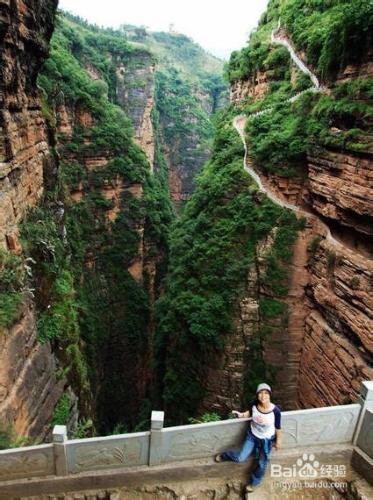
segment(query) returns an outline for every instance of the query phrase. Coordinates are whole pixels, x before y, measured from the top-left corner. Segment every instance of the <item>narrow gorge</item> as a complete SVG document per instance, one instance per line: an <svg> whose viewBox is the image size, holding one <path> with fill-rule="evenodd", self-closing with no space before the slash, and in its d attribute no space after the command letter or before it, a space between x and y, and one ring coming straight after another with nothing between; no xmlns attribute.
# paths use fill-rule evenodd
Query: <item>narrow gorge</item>
<svg viewBox="0 0 373 500"><path fill-rule="evenodd" d="M124 26L120 31L102 30L70 15L55 12L56 5L46 1L39 10L21 5L3 6L4 82L3 136L2 207L1 335L1 423L6 442L15 435L43 438L51 433L51 425L68 420L72 429L80 429L88 434L146 426L155 379L150 368L153 363L154 307L167 266L168 234L176 212L190 195L193 178L207 157L212 137L211 115L225 100L226 86L221 79L222 62L208 55L183 34L153 33ZM40 72L53 26L55 30L48 59ZM174 67L179 52L184 53L184 64ZM182 195L169 195L177 189ZM173 117L173 129L169 120L170 113Z"/></svg>
<svg viewBox="0 0 373 500"><path fill-rule="evenodd" d="M323 7L311 2L278 2L272 1L250 38L248 46L232 54L227 72L231 85L231 105L218 126L213 154L182 221L174 271L171 258L170 302L175 310L167 326L171 331L165 397L169 399L169 412L178 411L181 418L193 409L227 414L231 407L242 406L263 376L272 381L276 397L285 409L317 407L356 401L359 382L372 377L371 243L372 211L371 112L370 99L372 86L371 40L369 36L369 7L361 1L351 7L343 2ZM233 119L247 148L245 168L255 180L254 184L236 170L242 165L243 153L232 130ZM180 366L188 350L193 352L190 366ZM223 173L230 176L229 190L222 186ZM242 189L251 200L239 201ZM172 280L181 280L184 286L173 287ZM268 205L269 197L278 207ZM193 250L186 244L193 241ZM187 252L188 262L181 255ZM297 214L298 222L289 211Z"/></svg>
<svg viewBox="0 0 373 500"><path fill-rule="evenodd" d="M157 32L123 23L119 29L101 28L57 9L57 1L0 1L0 189L0 443L3 448L50 438L52 425L65 423L75 437L148 430L151 409L165 409L169 425L225 418L233 407L245 407L259 381L273 384L275 398L285 410L336 405L356 401L363 380L373 380L372 276L373 196L372 173L372 8L362 0L351 3L343 0L322 4L313 0L272 0L243 50L233 52L223 74L224 63L176 31Z"/></svg>

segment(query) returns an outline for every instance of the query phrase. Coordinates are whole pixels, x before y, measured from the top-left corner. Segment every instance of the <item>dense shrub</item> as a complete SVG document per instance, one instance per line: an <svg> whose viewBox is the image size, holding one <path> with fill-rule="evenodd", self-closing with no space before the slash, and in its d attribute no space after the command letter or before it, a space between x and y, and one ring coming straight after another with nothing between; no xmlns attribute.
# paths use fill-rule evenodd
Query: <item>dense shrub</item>
<svg viewBox="0 0 373 500"><path fill-rule="evenodd" d="M67 425L70 416L71 406L71 397L68 393L64 393L57 403L53 413L51 424L52 426L57 425Z"/></svg>
<svg viewBox="0 0 373 500"><path fill-rule="evenodd" d="M314 66L324 80L332 80L339 71L349 64L359 64L366 56L372 44L373 22L372 7L370 3L364 0L357 0L353 2L346 0L332 0L324 2L319 0L287 0L281 3L276 0L271 0L259 24L258 29L252 32L247 47L232 53L226 73L230 81L253 77L256 71L266 69L266 61L273 56L269 55L270 47L270 33L276 26L279 18L281 23L289 32L293 41L298 49L305 52L309 63Z"/></svg>
<svg viewBox="0 0 373 500"><path fill-rule="evenodd" d="M9 327L13 325L19 313L19 307L22 301L23 292L26 285L27 272L26 271L29 267L20 256L0 250L0 327Z"/></svg>
<svg viewBox="0 0 373 500"><path fill-rule="evenodd" d="M170 264L165 295L158 300L158 321L157 338L158 358L166 357L166 364L158 367L163 377L163 395L167 410L174 422L185 422L195 411L205 392L204 385L205 370L214 355L222 349L226 337L232 330L232 321L239 297L243 290L248 265L255 259L255 243L268 234L274 225L279 225L278 238L272 256L277 259L288 260L298 226L295 216L285 214L283 210L266 199L259 204L255 197L256 188L242 166L243 151L241 142L231 123L232 110L220 114L217 124L217 129L212 157L199 177L196 190L171 234ZM269 274L266 278L269 287L272 283L273 277Z"/></svg>
<svg viewBox="0 0 373 500"><path fill-rule="evenodd" d="M59 197L65 204L62 218L47 217L39 227L36 220L26 222L24 236L31 253L39 263L38 278L45 284L43 297L39 297L39 338L43 341L50 341L65 348L60 356L74 372L89 381L95 395L86 407L96 407L96 415L89 413L82 416L94 416L94 423L99 432L108 433L121 421L130 429L136 426L142 404L136 381L148 351L149 306L147 266L144 266L144 283L135 280L128 270L136 259L155 260L159 268L156 277L161 278L168 250L167 233L173 214L165 184L166 167L157 142L156 173L151 177L148 162L142 150L134 144L132 126L124 111L113 102L115 95L115 70L119 63L142 67L144 56L151 56L145 49L136 48L124 40L122 33L96 30L81 21L77 23L69 16L61 16L52 44L51 55L39 80L51 117L59 104L64 104L72 118L82 112L89 116L89 124L85 126L77 119L73 124L72 137L60 134L58 151L62 159L59 172ZM86 159L97 156L107 158L107 165L89 171L85 165ZM94 66L103 79L94 81L86 70L86 66ZM104 195L107 188L118 189L118 198L115 202ZM144 255L139 257L140 228L144 228ZM139 199L130 192L133 184L144 193ZM80 198L73 202L69 193L79 190ZM117 209L115 221L107 213L114 208L114 202ZM42 265L41 254L46 256Z"/></svg>
<svg viewBox="0 0 373 500"><path fill-rule="evenodd" d="M316 67L324 79L332 79L339 70L343 69L346 65L359 63L366 55L372 44L372 32L373 24L372 5L364 0L356 0L352 2L345 0L331 0L327 2L322 2L318 0L287 0L283 5L281 12L281 19L290 32L297 47L306 51L308 61Z"/></svg>

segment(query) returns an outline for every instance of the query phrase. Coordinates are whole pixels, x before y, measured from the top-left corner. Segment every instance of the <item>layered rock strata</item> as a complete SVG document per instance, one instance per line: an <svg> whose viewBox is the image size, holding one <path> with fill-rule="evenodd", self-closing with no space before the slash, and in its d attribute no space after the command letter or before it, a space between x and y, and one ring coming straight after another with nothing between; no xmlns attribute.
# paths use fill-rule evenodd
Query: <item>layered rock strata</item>
<svg viewBox="0 0 373 500"><path fill-rule="evenodd" d="M155 144L153 126L151 118L151 113L154 106L154 95L155 85L154 74L155 66L152 56L148 53L144 53L142 57L136 54L136 61L131 61L127 64L120 63L116 70L116 98L118 103L128 114L133 124L135 131L135 141L144 151L149 161L152 171L154 167Z"/></svg>
<svg viewBox="0 0 373 500"><path fill-rule="evenodd" d="M45 123L42 115L36 80L41 65L48 54L48 43L52 33L54 16L57 5L55 0L42 0L36 4L19 0L12 2L1 0L0 5L0 245L7 251L22 252L18 236L18 224L28 208L36 205L42 196L44 187L43 176L46 171L53 172L54 168L52 157L48 148ZM40 345L36 338L36 323L32 301L25 299L16 322L10 329L4 329L0 334L0 423L11 423L18 433L42 436L46 433L45 424L50 421L54 407L62 392L64 383L56 379L56 362L49 347Z"/></svg>
<svg viewBox="0 0 373 500"><path fill-rule="evenodd" d="M278 403L285 409L293 409L299 407L299 399L298 395L299 385L299 367L302 355L304 334L304 326L311 309L310 303L306 296L305 288L310 278L308 267L308 246L313 230L313 224L309 220L304 230L300 232L293 248L293 258L288 268L290 278L288 295L286 301L288 308L287 312L277 320L276 328L272 328L272 334L264 343L264 359L267 365L276 370L276 383L274 387L274 394Z"/></svg>
<svg viewBox="0 0 373 500"><path fill-rule="evenodd" d="M372 160L373 148L373 140L372 147L360 154L323 148L318 148L308 155L309 183L309 189L314 210L323 216L333 220L346 227L354 229L363 235L373 235L373 164Z"/></svg>
<svg viewBox="0 0 373 500"><path fill-rule="evenodd" d="M55 406L64 389L65 381L63 377L58 379L58 365L53 355L49 344L40 345L37 339L36 325L34 308L30 302L26 302L20 312L20 318L14 326L0 336L0 422L12 424L17 434L43 437L51 431L48 425Z"/></svg>
<svg viewBox="0 0 373 500"><path fill-rule="evenodd" d="M237 105L244 100L248 98L252 98L253 100L257 100L263 98L267 91L269 83L265 72L257 71L252 79L248 80L239 80L235 81L231 84L230 91L230 102Z"/></svg>
<svg viewBox="0 0 373 500"><path fill-rule="evenodd" d="M290 289L287 301L289 308L288 326L283 334L278 330L274 330L269 341L265 343L263 352L267 364L277 370L275 393L286 408L320 406L346 403L356 400L361 382L373 378L372 273L373 269L371 239L372 234L373 190L372 135L367 132L355 141L361 143L359 150L316 143L308 154L304 170L307 174L307 180L283 178L272 173L260 174L267 189L279 198L308 212L306 229L300 233L294 249ZM230 95L232 104L240 104L249 98L255 100L263 98L269 88L266 74L257 71L251 79L233 82ZM336 84L370 76L373 70L371 55L367 54L365 62L359 66L348 66L336 77ZM329 133L337 137L343 131L331 125ZM291 35L282 30L280 35L291 43ZM266 166L257 165L257 171L262 171ZM301 59L305 60L304 54L298 53ZM258 296L264 292L259 290Z"/></svg>
<svg viewBox="0 0 373 500"><path fill-rule="evenodd" d="M305 290L311 301L311 311L304 324L304 341L300 363L299 378L299 404L303 407L341 404L357 400L362 380L371 380L373 376L372 357L373 352L372 265L371 260L348 249L335 248L329 241L322 240L309 262L310 279Z"/></svg>
<svg viewBox="0 0 373 500"><path fill-rule="evenodd" d="M7 235L17 232L17 225L27 208L36 204L43 193L43 169L46 163L51 162L51 158L46 140L45 125L41 112L36 80L41 64L48 54L48 43L53 27L53 16L57 2L42 1L36 11L20 0L16 2L0 1L0 42L1 46L0 61L0 184L1 191L0 204L0 244L7 248Z"/></svg>

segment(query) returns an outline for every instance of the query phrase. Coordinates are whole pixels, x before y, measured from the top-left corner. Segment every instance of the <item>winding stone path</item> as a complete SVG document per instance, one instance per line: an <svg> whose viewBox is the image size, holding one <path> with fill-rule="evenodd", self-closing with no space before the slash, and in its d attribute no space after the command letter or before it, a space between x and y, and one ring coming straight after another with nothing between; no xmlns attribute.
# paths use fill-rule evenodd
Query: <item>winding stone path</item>
<svg viewBox="0 0 373 500"><path fill-rule="evenodd" d="M277 29L273 30L271 34L271 43L284 46L289 52L292 59L299 69L305 74L309 76L314 85L316 89L322 89L322 88L317 77L304 63L297 55L294 48L290 42L285 38L277 37L276 34L280 28L280 19L278 23Z"/></svg>
<svg viewBox="0 0 373 500"><path fill-rule="evenodd" d="M273 111L273 108L267 108L258 112L248 115L238 115L233 120L233 125L239 134L243 143L245 152L243 161L244 169L255 181L258 185L260 190L265 193L268 198L276 204L282 207L292 210L301 216L310 217L317 221L325 232L325 238L334 246L342 249L346 252L360 253L357 249L348 249L345 244L338 240L332 235L329 227L317 216L310 210L300 208L285 201L280 198L272 191L268 187L264 185L262 180L248 160L248 149L245 136L245 128L247 121L263 114ZM303 62L297 55L293 47L289 41L283 38L277 37L276 34L280 27L280 22L278 26L271 34L271 40L273 44L277 44L287 47L293 61L301 71L309 76L314 85L308 89L305 90L288 99L287 102L291 103L296 101L302 95L307 92L319 93L323 93L327 91L326 87L321 86L317 77Z"/></svg>
<svg viewBox="0 0 373 500"><path fill-rule="evenodd" d="M245 127L248 117L241 115L234 117L233 125L241 137L244 147L245 153L243 162L245 171L253 178L258 185L260 190L272 201L279 206L292 210L301 216L310 217L318 221L318 222L325 231L325 238L335 246L342 247L344 248L344 245L332 235L329 228L322 220L309 210L303 209L295 205L288 203L280 198L272 191L268 187L264 185L259 175L255 171L252 166L248 161L248 150L245 138Z"/></svg>

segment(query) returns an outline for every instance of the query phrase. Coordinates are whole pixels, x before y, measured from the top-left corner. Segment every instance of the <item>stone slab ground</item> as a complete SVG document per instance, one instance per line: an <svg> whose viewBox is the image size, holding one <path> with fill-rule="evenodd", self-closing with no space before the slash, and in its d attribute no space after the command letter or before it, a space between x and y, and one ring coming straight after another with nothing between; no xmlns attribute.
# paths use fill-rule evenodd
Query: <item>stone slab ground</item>
<svg viewBox="0 0 373 500"><path fill-rule="evenodd" d="M148 467L134 467L118 470L76 474L64 477L50 477L3 482L0 486L0 500L7 500L148 500L236 500L244 498L244 490L252 463L238 464L228 462L216 464L212 458L179 462L171 464ZM314 448L274 451L271 464L278 464L284 467L292 467L305 452L308 457L313 454L320 464L329 464L346 467L346 476L335 478L319 477L315 479L305 480L272 477L269 470L263 485L247 497L253 500L278 500L326 499L335 500L343 498L365 500L373 499L373 489L350 466L352 447L341 445ZM336 488L332 486L332 481L342 483Z"/></svg>

